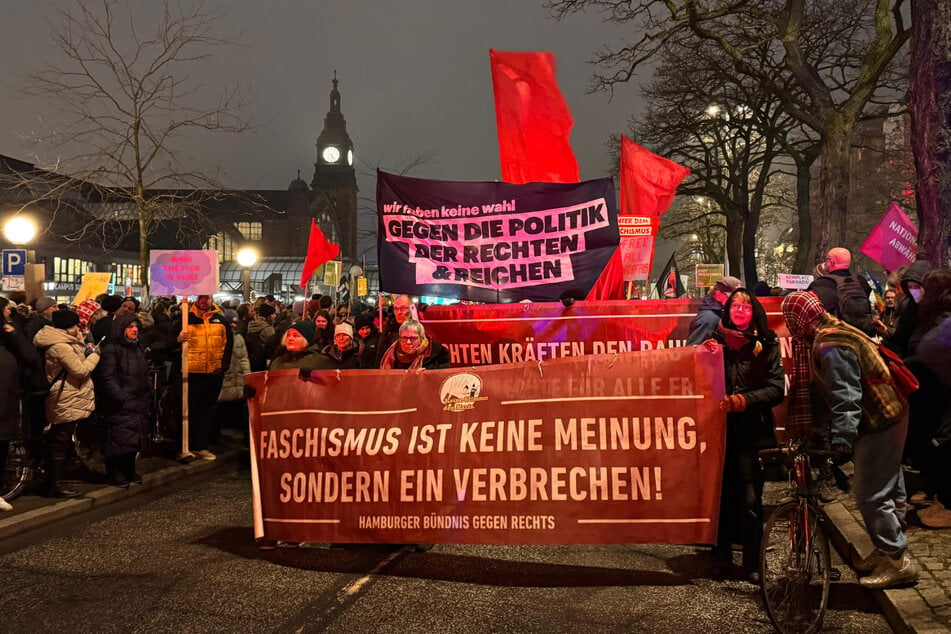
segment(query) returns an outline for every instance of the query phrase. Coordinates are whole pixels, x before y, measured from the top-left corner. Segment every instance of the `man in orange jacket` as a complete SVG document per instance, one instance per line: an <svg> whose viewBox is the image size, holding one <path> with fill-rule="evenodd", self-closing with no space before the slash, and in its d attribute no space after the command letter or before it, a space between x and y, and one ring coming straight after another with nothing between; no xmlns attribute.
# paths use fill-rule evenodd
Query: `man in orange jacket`
<svg viewBox="0 0 951 634"><path fill-rule="evenodd" d="M222 312L209 295L199 295L189 312L187 329L180 332L177 341L188 342L188 372L189 452L181 454L179 459L197 458L213 461L217 456L208 450L214 418L214 411L224 378L224 370L229 367L233 348L233 334Z"/></svg>

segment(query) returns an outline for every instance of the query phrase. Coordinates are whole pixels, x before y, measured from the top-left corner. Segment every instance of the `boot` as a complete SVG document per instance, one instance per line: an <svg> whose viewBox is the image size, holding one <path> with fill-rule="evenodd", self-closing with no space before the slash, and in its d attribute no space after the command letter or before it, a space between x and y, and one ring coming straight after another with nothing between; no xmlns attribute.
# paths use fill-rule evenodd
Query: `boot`
<svg viewBox="0 0 951 634"><path fill-rule="evenodd" d="M143 483L143 478L136 470L135 466L136 460L136 453L132 452L122 456L122 472L125 477L130 483L141 484Z"/></svg>
<svg viewBox="0 0 951 634"><path fill-rule="evenodd" d="M80 493L69 488L63 480L65 458L51 458L48 463L48 470L46 488L45 493L47 497L68 498L78 497Z"/></svg>
<svg viewBox="0 0 951 634"><path fill-rule="evenodd" d="M121 488L129 488L129 482L124 474L121 466L124 456L120 456L104 460L108 482L112 485Z"/></svg>

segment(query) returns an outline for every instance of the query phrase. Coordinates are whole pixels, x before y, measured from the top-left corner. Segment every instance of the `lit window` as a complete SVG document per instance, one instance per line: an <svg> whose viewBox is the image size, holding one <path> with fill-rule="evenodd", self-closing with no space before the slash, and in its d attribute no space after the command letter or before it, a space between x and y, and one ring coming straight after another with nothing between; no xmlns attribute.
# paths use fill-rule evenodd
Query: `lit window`
<svg viewBox="0 0 951 634"><path fill-rule="evenodd" d="M234 225L244 238L245 240L258 241L262 239L262 223L258 222L239 222Z"/></svg>

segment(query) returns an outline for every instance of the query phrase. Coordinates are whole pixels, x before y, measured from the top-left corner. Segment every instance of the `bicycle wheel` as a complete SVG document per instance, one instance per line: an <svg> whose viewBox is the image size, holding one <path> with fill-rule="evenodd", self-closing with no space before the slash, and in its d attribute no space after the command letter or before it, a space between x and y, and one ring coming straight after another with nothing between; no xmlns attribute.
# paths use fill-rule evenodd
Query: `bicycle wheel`
<svg viewBox="0 0 951 634"><path fill-rule="evenodd" d="M782 633L813 633L820 628L828 602L831 564L829 547L817 509L804 500L787 502L776 508L766 522L761 549L761 586L762 594L771 622Z"/></svg>
<svg viewBox="0 0 951 634"><path fill-rule="evenodd" d="M0 476L0 496L9 501L22 494L32 474L31 460L28 448L22 441L12 439L10 443L5 470Z"/></svg>

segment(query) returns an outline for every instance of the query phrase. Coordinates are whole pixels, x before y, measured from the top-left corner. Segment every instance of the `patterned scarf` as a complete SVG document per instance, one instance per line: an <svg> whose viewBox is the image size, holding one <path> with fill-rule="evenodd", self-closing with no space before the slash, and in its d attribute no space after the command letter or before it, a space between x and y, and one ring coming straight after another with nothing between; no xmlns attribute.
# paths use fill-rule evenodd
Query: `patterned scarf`
<svg viewBox="0 0 951 634"><path fill-rule="evenodd" d="M761 342L757 337L757 333L755 328L748 331L742 331L727 327L721 321L717 328L724 340L724 344L731 350L739 350L749 343L753 342L753 355L758 356L762 351L763 347Z"/></svg>
<svg viewBox="0 0 951 634"><path fill-rule="evenodd" d="M402 365L408 365L408 369L420 369L429 351L429 340L426 338L422 338L411 353L407 353L403 352L399 340L395 341L386 352L381 360L381 369L393 369L397 360Z"/></svg>
<svg viewBox="0 0 951 634"><path fill-rule="evenodd" d="M812 378L812 340L816 325L825 311L823 306L817 295L811 292L798 291L790 294L783 300L782 309L789 330L792 335L793 351L793 365L789 391L789 403L786 426L787 435L792 438L806 439L811 431L812 421L810 386Z"/></svg>

